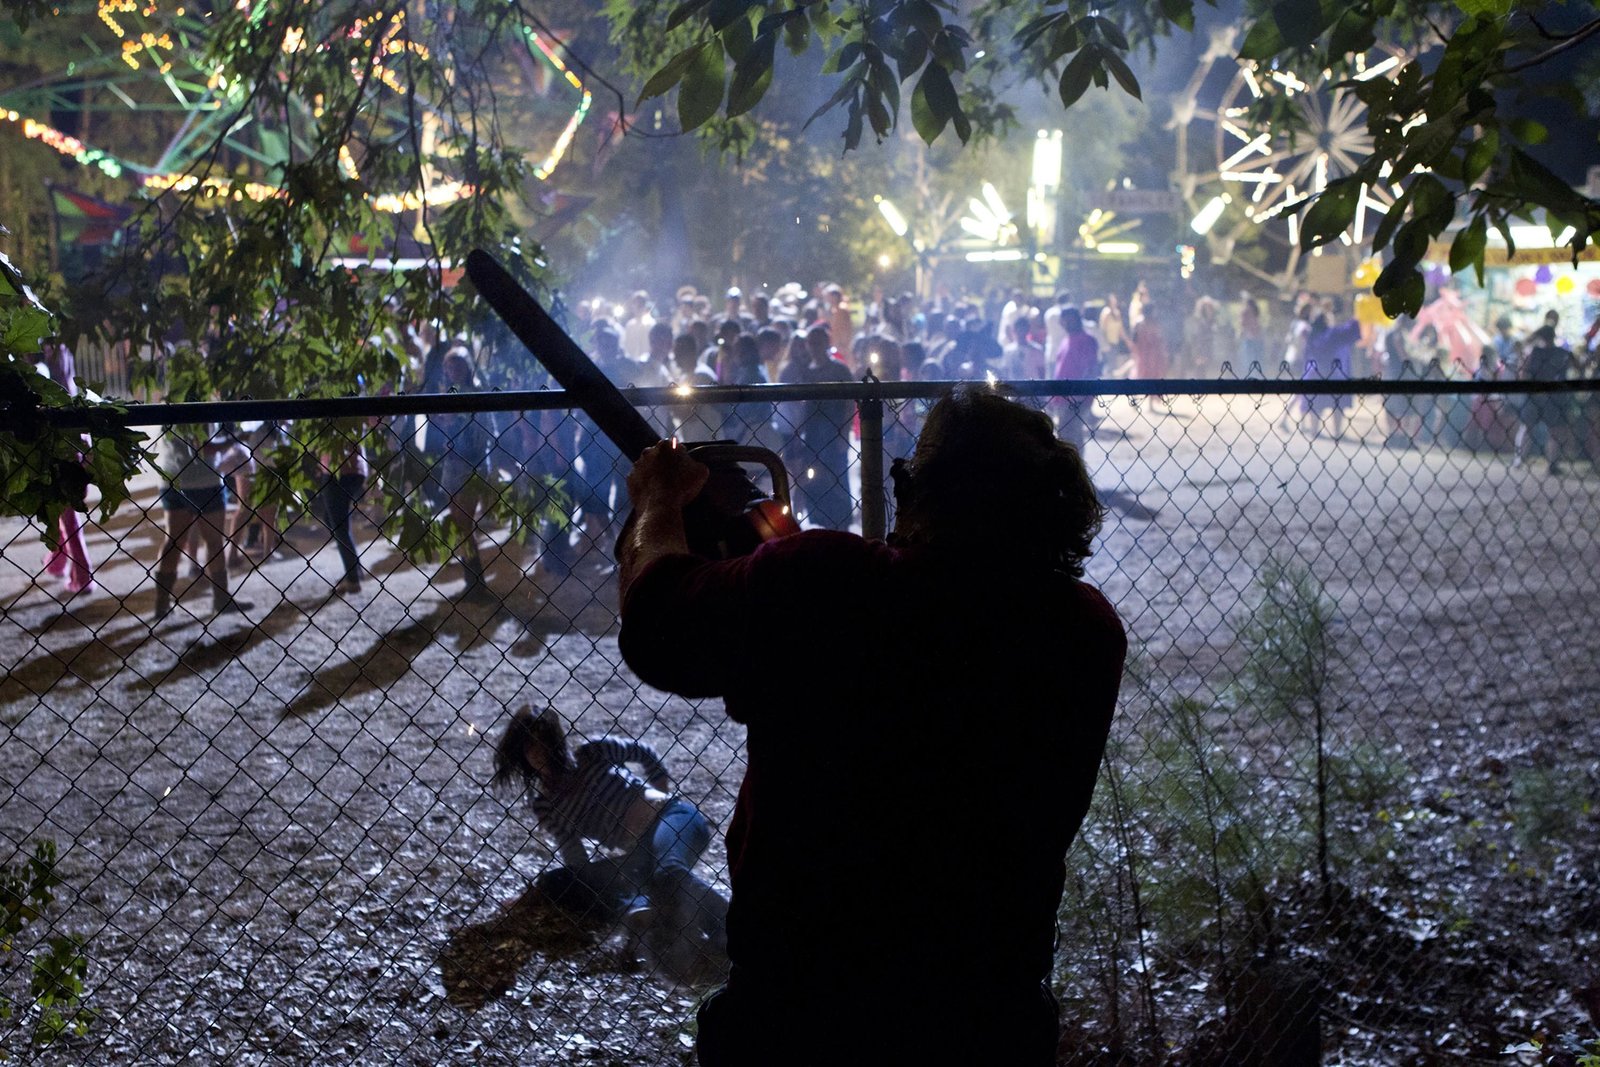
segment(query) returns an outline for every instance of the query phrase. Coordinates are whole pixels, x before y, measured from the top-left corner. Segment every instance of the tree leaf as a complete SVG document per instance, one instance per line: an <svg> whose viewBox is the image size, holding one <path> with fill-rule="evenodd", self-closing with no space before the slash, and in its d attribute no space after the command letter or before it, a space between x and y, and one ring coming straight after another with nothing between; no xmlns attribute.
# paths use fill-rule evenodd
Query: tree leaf
<svg viewBox="0 0 1600 1067"><path fill-rule="evenodd" d="M1099 48L1093 45L1086 45L1076 53L1063 71L1059 83L1059 94L1064 107L1070 108L1086 92L1096 73L1100 71L1098 60Z"/></svg>
<svg viewBox="0 0 1600 1067"><path fill-rule="evenodd" d="M1301 246L1308 251L1334 239L1348 227L1354 216L1362 184L1355 177L1344 177L1329 183L1307 211L1301 226Z"/></svg>
<svg viewBox="0 0 1600 1067"><path fill-rule="evenodd" d="M1502 18L1510 13L1512 6L1512 0L1455 0L1456 5L1464 14L1474 17L1492 19Z"/></svg>
<svg viewBox="0 0 1600 1067"><path fill-rule="evenodd" d="M638 98L638 103L664 94L680 81L684 73L695 60L703 46L697 45L681 51L670 60L647 81Z"/></svg>
<svg viewBox="0 0 1600 1067"><path fill-rule="evenodd" d="M1195 21L1192 0L1160 0L1160 9L1163 17L1187 32L1193 32Z"/></svg>
<svg viewBox="0 0 1600 1067"><path fill-rule="evenodd" d="M1013 37L1013 42L1019 51L1025 51L1031 48L1041 36L1059 22L1068 17L1066 12L1055 12L1041 15L1027 22Z"/></svg>
<svg viewBox="0 0 1600 1067"><path fill-rule="evenodd" d="M1381 299L1385 314L1393 318L1402 315L1414 315L1420 310L1426 293L1425 280L1415 264L1396 271L1386 280L1384 276L1396 265L1392 262L1384 271L1374 286L1374 291Z"/></svg>
<svg viewBox="0 0 1600 1067"><path fill-rule="evenodd" d="M711 40L699 47L696 56L686 69L679 89L678 111L681 128L686 131L696 129L715 115L722 104L727 78L723 49L719 41Z"/></svg>
<svg viewBox="0 0 1600 1067"><path fill-rule="evenodd" d="M776 35L771 32L758 36L736 65L728 95L726 114L731 118L746 113L761 100L771 83L774 71Z"/></svg>
<svg viewBox="0 0 1600 1067"><path fill-rule="evenodd" d="M926 67L914 90L911 103L913 126L924 142L931 145L959 110L959 101L948 71L935 61Z"/></svg>
<svg viewBox="0 0 1600 1067"><path fill-rule="evenodd" d="M1129 47L1128 39L1121 28L1117 24L1102 16L1094 16L1091 21L1109 46L1120 52L1125 52Z"/></svg>
<svg viewBox="0 0 1600 1067"><path fill-rule="evenodd" d="M822 67L821 74L832 74L848 70L858 62L862 55L863 45L860 41L849 41L827 58Z"/></svg>
<svg viewBox="0 0 1600 1067"><path fill-rule="evenodd" d="M723 30L720 35L728 58L736 64L742 60L753 42L754 34L750 19L746 17L736 20Z"/></svg>
<svg viewBox="0 0 1600 1067"><path fill-rule="evenodd" d="M1308 47L1329 28L1344 11L1344 5L1334 0L1279 0L1252 27L1240 49L1239 58L1262 60L1272 59L1284 52Z"/></svg>
<svg viewBox="0 0 1600 1067"><path fill-rule="evenodd" d="M1479 286L1483 284L1484 259L1487 231L1486 218L1478 213L1464 229L1458 232L1451 245L1449 256L1450 269L1452 273L1460 272L1470 265L1475 268Z"/></svg>
<svg viewBox="0 0 1600 1067"><path fill-rule="evenodd" d="M707 18L714 30L721 31L746 15L754 4L754 0L709 0Z"/></svg>
<svg viewBox="0 0 1600 1067"><path fill-rule="evenodd" d="M819 117L848 98L854 97L861 84L861 74L857 71L850 74L846 80L823 105L818 108L805 122L806 128Z"/></svg>
<svg viewBox="0 0 1600 1067"><path fill-rule="evenodd" d="M1104 53L1104 60L1106 68L1126 93L1136 99L1142 99L1139 83L1130 68L1120 55L1109 50Z"/></svg>
<svg viewBox="0 0 1600 1067"><path fill-rule="evenodd" d="M902 9L911 26L921 31L924 36L931 40L943 29L944 22L936 7L927 0L910 0Z"/></svg>
<svg viewBox="0 0 1600 1067"><path fill-rule="evenodd" d="M709 4L712 0L686 0L670 13L665 29L669 32L685 21L695 13Z"/></svg>
<svg viewBox="0 0 1600 1067"><path fill-rule="evenodd" d="M1518 117L1510 120L1508 124L1511 134L1524 144L1535 145L1544 143L1548 137L1548 128L1541 123L1530 118Z"/></svg>
<svg viewBox="0 0 1600 1067"><path fill-rule="evenodd" d="M1462 178L1463 182L1469 186L1477 182L1484 173L1499 151L1499 134L1497 128L1489 127L1471 144L1465 155Z"/></svg>

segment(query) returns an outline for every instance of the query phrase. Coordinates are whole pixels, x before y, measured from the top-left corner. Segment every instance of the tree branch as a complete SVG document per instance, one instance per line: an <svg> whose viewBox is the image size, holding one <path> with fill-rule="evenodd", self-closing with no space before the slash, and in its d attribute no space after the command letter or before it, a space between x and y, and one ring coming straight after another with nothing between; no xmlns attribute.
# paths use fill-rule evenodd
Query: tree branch
<svg viewBox="0 0 1600 1067"><path fill-rule="evenodd" d="M1596 18L1583 26L1561 41L1540 53L1523 62L1503 68L1503 74L1514 74L1543 63L1563 52L1568 50L1590 37L1600 32L1600 18Z"/></svg>

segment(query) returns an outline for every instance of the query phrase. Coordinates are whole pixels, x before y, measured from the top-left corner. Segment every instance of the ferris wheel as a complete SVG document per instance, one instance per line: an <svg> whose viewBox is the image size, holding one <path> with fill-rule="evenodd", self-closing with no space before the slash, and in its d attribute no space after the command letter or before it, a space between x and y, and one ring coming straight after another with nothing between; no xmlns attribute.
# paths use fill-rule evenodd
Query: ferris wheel
<svg viewBox="0 0 1600 1067"><path fill-rule="evenodd" d="M1336 76L1328 70L1310 78L1271 65L1236 58L1236 27L1216 32L1187 88L1174 102L1172 126L1178 136L1179 189L1191 214L1193 230L1202 236L1214 263L1231 263L1280 288L1291 286L1300 267L1300 225L1309 206L1305 197L1323 191L1331 181L1352 174L1373 151L1373 139L1367 128L1367 109L1350 83L1393 75L1409 58L1402 50L1380 46L1353 58L1351 73ZM1353 222L1338 239L1346 247L1361 246L1401 191L1385 168L1378 182L1361 187ZM1282 249L1283 267L1274 271L1234 255L1241 242L1260 236ZM1279 101L1287 103L1294 119L1292 132L1275 132L1253 127L1250 116ZM1212 108L1199 102L1207 83L1231 69L1225 85ZM1204 166L1191 166L1194 157L1204 158Z"/></svg>

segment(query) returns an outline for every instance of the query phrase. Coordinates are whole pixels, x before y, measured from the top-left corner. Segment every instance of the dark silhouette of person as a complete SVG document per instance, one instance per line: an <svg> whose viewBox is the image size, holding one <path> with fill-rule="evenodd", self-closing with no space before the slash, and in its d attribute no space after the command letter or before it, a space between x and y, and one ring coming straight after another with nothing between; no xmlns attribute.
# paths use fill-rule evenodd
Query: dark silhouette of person
<svg viewBox="0 0 1600 1067"><path fill-rule="evenodd" d="M871 1064L1045 1066L1053 1063L1060 1023L1048 988L1066 855L1089 805L1119 689L1127 638L1113 607L1081 575L1103 512L1078 450L1057 438L1048 417L977 385L961 387L934 405L910 463L895 463L896 527L886 544L830 530L812 530L767 543L748 556L714 562L689 553L681 509L705 484L705 468L665 442L644 452L629 477L635 523L619 547L623 656L645 683L692 698L723 697L728 716L747 726L747 767L727 837L732 894L728 918L729 982L699 1011L699 1058L706 1067Z"/></svg>

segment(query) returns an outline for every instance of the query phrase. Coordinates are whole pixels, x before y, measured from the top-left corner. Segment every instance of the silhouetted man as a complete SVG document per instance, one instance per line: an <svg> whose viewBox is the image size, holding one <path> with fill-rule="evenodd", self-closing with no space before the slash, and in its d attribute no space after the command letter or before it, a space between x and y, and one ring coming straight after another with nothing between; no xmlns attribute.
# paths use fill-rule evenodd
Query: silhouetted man
<svg viewBox="0 0 1600 1067"><path fill-rule="evenodd" d="M934 405L911 463L896 463L897 528L887 544L818 529L768 543L749 556L715 563L688 553L681 510L703 485L706 468L664 444L644 452L629 478L636 523L620 547L623 656L645 682L688 697L724 697L728 716L747 725L748 766L727 836L732 888L728 928L731 980L699 1012L699 1056L705 1067L836 1065L1052 1065L1059 1033L1056 1006L1047 989L1068 848L1087 810L1112 716L1125 652L1124 630L1109 602L1079 578L1103 512L1077 450L1056 438L1048 417L981 388L964 388Z"/></svg>

